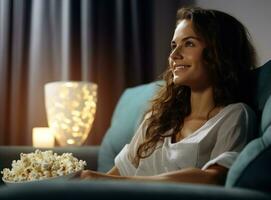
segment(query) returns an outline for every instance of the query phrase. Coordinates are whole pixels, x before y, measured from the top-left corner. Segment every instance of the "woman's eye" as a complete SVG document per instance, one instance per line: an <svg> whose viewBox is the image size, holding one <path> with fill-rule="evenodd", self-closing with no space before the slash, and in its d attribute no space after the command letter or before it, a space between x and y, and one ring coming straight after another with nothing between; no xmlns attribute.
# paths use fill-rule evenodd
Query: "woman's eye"
<svg viewBox="0 0 271 200"><path fill-rule="evenodd" d="M195 46L193 42L191 41L186 41L185 44L186 47L194 47Z"/></svg>

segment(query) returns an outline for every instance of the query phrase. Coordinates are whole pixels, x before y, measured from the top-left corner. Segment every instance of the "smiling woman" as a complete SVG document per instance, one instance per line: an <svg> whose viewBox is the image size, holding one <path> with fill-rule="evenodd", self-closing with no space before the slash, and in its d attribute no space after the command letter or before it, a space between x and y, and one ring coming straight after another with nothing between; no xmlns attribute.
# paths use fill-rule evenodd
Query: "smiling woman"
<svg viewBox="0 0 271 200"><path fill-rule="evenodd" d="M115 159L115 166L106 174L89 171L81 172L81 178L86 179L108 178L119 179L177 182L216 184L223 184L228 170L250 138L254 131L255 118L254 113L246 104L247 97L245 91L248 86L249 71L255 66L255 58L254 49L250 42L246 28L235 18L225 13L218 11L191 7L179 9L177 16L177 24L171 44L172 50L169 56L169 65L164 75L165 84L161 88L152 103L152 107L147 111L143 121L129 144L125 146Z"/></svg>

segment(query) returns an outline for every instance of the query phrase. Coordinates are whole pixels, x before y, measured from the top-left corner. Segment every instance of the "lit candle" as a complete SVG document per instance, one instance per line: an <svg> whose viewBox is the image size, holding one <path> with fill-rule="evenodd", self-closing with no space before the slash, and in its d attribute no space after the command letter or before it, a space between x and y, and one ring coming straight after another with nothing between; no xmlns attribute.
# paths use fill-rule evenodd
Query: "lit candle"
<svg viewBox="0 0 271 200"><path fill-rule="evenodd" d="M54 147L54 141L55 143L54 136L50 130L50 128L46 127L35 127L34 129L33 127L32 134L33 145L34 147L47 148Z"/></svg>

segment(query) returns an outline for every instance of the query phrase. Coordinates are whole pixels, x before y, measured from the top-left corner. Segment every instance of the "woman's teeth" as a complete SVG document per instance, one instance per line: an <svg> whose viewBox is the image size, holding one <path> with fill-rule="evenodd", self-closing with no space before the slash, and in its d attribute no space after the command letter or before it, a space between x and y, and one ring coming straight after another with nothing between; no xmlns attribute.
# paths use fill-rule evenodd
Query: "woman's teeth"
<svg viewBox="0 0 271 200"><path fill-rule="evenodd" d="M185 67L189 67L189 65L180 65L176 66L176 69L180 68L178 69L184 69Z"/></svg>

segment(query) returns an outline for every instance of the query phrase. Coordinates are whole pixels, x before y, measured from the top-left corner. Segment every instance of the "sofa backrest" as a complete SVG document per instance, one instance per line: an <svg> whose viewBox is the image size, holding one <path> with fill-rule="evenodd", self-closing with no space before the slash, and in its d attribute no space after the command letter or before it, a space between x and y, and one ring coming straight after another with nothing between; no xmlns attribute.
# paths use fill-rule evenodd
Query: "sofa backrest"
<svg viewBox="0 0 271 200"><path fill-rule="evenodd" d="M254 96L252 99L252 106L256 112L259 117L259 123L260 123L258 136L260 136L249 143L242 151L239 156L230 169L227 177L226 184L227 187L240 187L251 188L261 190L270 190L271 180L271 112L271 60L261 67L253 71L252 77L252 81L255 82L254 86L252 89Z"/></svg>
<svg viewBox="0 0 271 200"><path fill-rule="evenodd" d="M226 182L226 187L241 187L260 190L266 191L270 192L271 188L271 94L264 108L262 115L261 130L262 136L250 142L243 150L240 154L237 159L232 166L229 171Z"/></svg>
<svg viewBox="0 0 271 200"><path fill-rule="evenodd" d="M252 91L254 96L252 99L252 105L256 111L262 111L266 102L268 98L271 93L271 60L270 60L262 66L252 71L252 82L254 83L253 86Z"/></svg>
<svg viewBox="0 0 271 200"><path fill-rule="evenodd" d="M146 84L131 88L126 89L120 98L114 111L110 127L107 131L103 139L100 149L98 159L98 171L106 172L112 168L114 164L114 159L123 147L124 145L129 143L142 119L145 112L149 107L149 102L153 97L159 87L163 83L162 81L158 81L152 83Z"/></svg>

